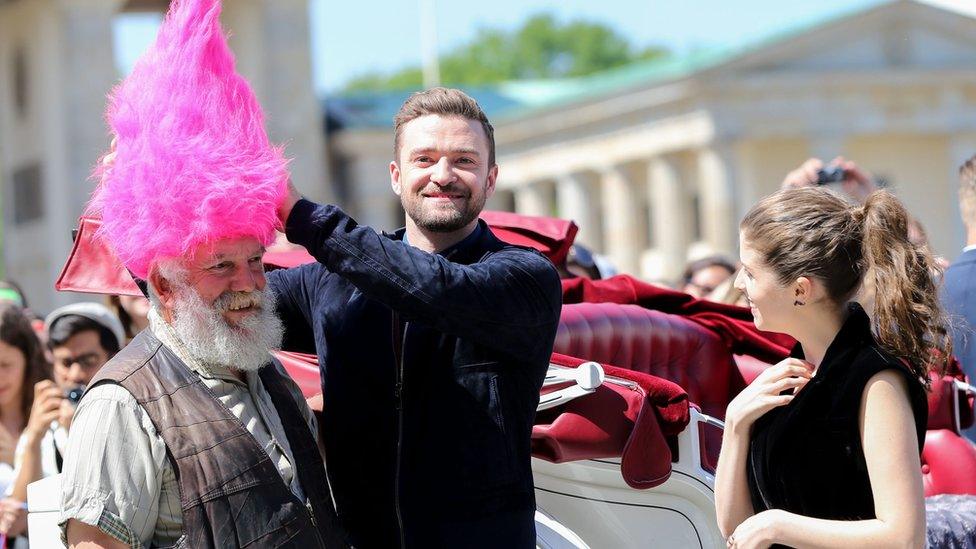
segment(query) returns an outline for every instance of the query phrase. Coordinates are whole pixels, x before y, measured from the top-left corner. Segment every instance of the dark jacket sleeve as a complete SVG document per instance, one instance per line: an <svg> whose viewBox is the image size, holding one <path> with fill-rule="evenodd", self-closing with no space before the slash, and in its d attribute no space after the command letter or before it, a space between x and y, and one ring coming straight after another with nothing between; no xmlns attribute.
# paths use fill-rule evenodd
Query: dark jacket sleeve
<svg viewBox="0 0 976 549"><path fill-rule="evenodd" d="M312 301L315 287L306 282L309 277L315 275L312 268L316 266L304 266L287 269L278 269L267 273L268 289L275 293L277 314L284 324L285 332L282 346L283 350L298 352L315 353L316 349L312 329L311 313Z"/></svg>
<svg viewBox="0 0 976 549"><path fill-rule="evenodd" d="M557 272L544 256L525 249L509 247L494 253L484 261L470 265L461 265L379 234L369 227L361 226L334 205L321 206L301 199L294 207L287 222L286 233L290 241L303 245L328 271L343 277L366 294L410 318L420 319L438 330L474 340L489 347L505 346L508 351L531 350L541 334L550 332L558 320L561 302L561 290Z"/></svg>

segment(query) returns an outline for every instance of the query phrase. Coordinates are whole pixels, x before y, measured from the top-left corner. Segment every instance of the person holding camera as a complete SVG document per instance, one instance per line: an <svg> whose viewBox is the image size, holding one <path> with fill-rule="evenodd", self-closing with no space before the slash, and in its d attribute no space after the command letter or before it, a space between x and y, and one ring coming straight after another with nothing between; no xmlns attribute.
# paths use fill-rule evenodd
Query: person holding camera
<svg viewBox="0 0 976 549"><path fill-rule="evenodd" d="M33 402L26 425L18 441L14 460L15 472L14 481L6 499L0 502L0 531L12 537L21 533L26 526L26 511L21 503L19 512L11 502L26 502L28 484L60 472L67 441L67 433L77 404L86 386L102 366L119 351L125 340L123 327L117 317L102 304L91 302L67 305L52 312L45 320L49 348L54 358L53 379L44 379L33 385Z"/></svg>
<svg viewBox="0 0 976 549"><path fill-rule="evenodd" d="M811 158L807 160L797 168L788 173L781 184L781 189L795 189L807 187L838 184L845 193L858 204L863 204L869 195L879 189L878 185L870 174L862 169L854 162L839 156L825 164L820 158Z"/></svg>

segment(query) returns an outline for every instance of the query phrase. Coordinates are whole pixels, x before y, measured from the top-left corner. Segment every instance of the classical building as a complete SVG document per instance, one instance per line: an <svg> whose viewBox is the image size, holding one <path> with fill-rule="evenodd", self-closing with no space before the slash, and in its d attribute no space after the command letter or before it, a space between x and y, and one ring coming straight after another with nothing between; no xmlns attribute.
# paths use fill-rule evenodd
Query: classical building
<svg viewBox="0 0 976 549"><path fill-rule="evenodd" d="M607 256L623 271L655 279L674 279L688 258L711 252L736 253L738 219L760 197L777 188L785 173L810 156L851 158L885 181L909 206L928 231L934 250L952 259L963 245L964 235L956 206L956 169L976 148L976 19L914 0L894 0L877 6L799 25L742 47L704 51L682 58L639 64L579 79L512 83L468 90L484 105L496 127L500 176L492 207L575 219L581 228L578 240ZM117 80L113 63L111 20L122 10L164 10L162 0L0 0L0 175L3 209L3 255L6 274L22 283L41 312L78 296L56 294L50 289L70 246L69 234L92 188L87 174L109 140L102 118L106 93ZM388 166L392 156L392 117L409 92L336 96L316 103L311 88L307 0L235 0L225 2L225 19L242 72L249 78L267 112L272 139L287 142L296 185L316 200L334 199L363 223L386 230L402 224L403 215L389 185Z"/></svg>
<svg viewBox="0 0 976 549"><path fill-rule="evenodd" d="M164 0L0 0L0 201L3 205L3 260L5 275L21 283L37 311L44 312L63 303L82 299L79 295L55 293L52 286L71 247L71 231L95 185L88 177L99 155L107 149L110 140L103 116L106 95L119 78L115 66L112 23L122 11L164 11L169 3ZM308 9L308 0L233 0L224 3L224 25L235 30L230 42L237 56L239 70L250 80L267 113L269 132L275 141L287 141L294 181L304 192L324 200L332 198L327 183L321 108L312 91Z"/></svg>
<svg viewBox="0 0 976 549"><path fill-rule="evenodd" d="M529 214L552 215L575 219L581 228L578 240L609 256L622 271L654 279L675 279L688 258L710 252L737 253L737 221L757 199L776 189L785 174L811 156L830 159L841 154L868 169L899 195L925 227L936 251L953 259L965 242L957 205L957 167L976 150L976 19L916 1L900 0L790 29L742 48L702 52L687 58L636 65L572 81L519 83L469 90L484 106L495 123L500 171L495 206ZM390 121L405 93L332 98L327 105L339 128L330 139L339 186L362 222L390 228L401 221L385 175L391 155Z"/></svg>

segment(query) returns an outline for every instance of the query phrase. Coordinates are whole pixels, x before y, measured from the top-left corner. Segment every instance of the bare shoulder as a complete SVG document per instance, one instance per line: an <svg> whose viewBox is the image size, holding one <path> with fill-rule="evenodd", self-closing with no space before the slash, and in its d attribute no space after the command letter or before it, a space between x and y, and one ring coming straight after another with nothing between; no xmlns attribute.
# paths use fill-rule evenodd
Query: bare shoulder
<svg viewBox="0 0 976 549"><path fill-rule="evenodd" d="M864 388L860 408L860 421L862 433L867 429L875 428L890 434L895 431L915 434L915 421L910 398L909 379L905 374L894 369L889 368L876 373L869 378Z"/></svg>
<svg viewBox="0 0 976 549"><path fill-rule="evenodd" d="M885 398L892 396L900 396L907 404L908 392L908 382L904 374L892 368L888 368L878 372L869 378L865 386L864 394L867 396L873 392Z"/></svg>

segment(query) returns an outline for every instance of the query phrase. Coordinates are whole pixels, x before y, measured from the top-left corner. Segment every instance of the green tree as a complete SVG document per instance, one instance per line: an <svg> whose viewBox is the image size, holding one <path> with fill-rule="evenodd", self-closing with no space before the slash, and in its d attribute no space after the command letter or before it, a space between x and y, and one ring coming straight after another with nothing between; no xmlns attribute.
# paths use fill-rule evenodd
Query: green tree
<svg viewBox="0 0 976 549"><path fill-rule="evenodd" d="M510 31L488 28L480 29L472 40L440 58L441 80L446 85L480 85L519 79L549 79L582 76L641 60L659 58L669 54L665 49L656 47L638 49L611 28L603 24L578 21L562 24L550 14L533 15L520 28ZM412 66L391 74L367 73L349 81L344 89L351 91L403 89L422 86L422 72L420 67Z"/></svg>

